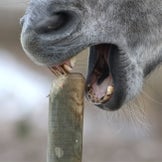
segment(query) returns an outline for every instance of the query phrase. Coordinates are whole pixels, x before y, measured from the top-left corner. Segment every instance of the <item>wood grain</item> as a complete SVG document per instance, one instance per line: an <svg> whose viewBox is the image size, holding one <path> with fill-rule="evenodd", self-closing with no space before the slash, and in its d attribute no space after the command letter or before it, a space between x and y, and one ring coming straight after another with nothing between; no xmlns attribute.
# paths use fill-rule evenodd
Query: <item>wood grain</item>
<svg viewBox="0 0 162 162"><path fill-rule="evenodd" d="M61 77L55 81L53 83L50 95L49 116L49 125L48 148L48 155L47 162L81 162L82 160L82 146L83 124L84 96L84 86L85 82L83 76L80 74L71 74L67 77Z"/></svg>

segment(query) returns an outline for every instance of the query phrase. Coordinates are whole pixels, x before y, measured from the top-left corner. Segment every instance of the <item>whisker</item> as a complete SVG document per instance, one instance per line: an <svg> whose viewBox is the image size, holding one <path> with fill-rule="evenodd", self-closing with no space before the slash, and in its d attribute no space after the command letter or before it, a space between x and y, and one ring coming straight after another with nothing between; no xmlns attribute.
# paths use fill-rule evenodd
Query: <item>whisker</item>
<svg viewBox="0 0 162 162"><path fill-rule="evenodd" d="M147 111L144 110L146 109L145 104L143 99L141 96L135 99L135 100L128 103L123 107L117 111L113 112L107 112L106 114L109 127L110 126L116 130L117 130L117 133L125 130L125 129L129 129L130 132L136 136L142 135L140 136L146 136L150 134L151 126L150 122L148 118Z"/></svg>
<svg viewBox="0 0 162 162"><path fill-rule="evenodd" d="M145 98L146 97L153 102L159 105L162 105L162 102L159 102L159 101L155 99L143 90L141 92L144 96L145 94Z"/></svg>

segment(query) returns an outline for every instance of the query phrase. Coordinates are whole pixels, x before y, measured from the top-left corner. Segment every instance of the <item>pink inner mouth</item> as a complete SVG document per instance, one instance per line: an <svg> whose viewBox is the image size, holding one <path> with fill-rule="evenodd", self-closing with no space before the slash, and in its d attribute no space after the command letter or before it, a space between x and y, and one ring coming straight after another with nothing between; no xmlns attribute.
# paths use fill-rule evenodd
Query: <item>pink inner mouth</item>
<svg viewBox="0 0 162 162"><path fill-rule="evenodd" d="M107 77L102 83L102 84L99 85L95 82L92 86L92 88L96 97L96 98L100 99L105 96L105 95L107 92L107 88L105 88L111 85L112 85L112 78L111 77Z"/></svg>

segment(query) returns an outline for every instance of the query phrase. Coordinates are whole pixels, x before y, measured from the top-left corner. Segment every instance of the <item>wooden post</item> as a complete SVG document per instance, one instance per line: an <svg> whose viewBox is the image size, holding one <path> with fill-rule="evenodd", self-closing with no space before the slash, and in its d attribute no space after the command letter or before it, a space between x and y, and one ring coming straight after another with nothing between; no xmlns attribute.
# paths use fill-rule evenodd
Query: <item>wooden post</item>
<svg viewBox="0 0 162 162"><path fill-rule="evenodd" d="M84 79L82 75L80 74L71 74L67 76L69 77L61 77L59 78L53 83L50 95L49 112L49 124L48 147L48 153L47 162L81 162L82 160L82 146L83 122L83 118L84 96Z"/></svg>

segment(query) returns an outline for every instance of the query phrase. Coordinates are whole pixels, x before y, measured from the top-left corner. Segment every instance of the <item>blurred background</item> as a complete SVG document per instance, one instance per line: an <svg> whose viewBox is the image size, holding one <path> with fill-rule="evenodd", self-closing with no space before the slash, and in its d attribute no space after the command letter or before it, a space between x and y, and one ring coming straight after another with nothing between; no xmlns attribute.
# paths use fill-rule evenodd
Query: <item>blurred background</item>
<svg viewBox="0 0 162 162"><path fill-rule="evenodd" d="M27 0L0 0L0 162L46 162L48 121L48 96L52 80L55 79L52 73L45 67L41 67L36 65L27 58L21 47L20 40L20 33L21 29L19 24L19 20L23 15L28 2ZM106 112L95 107L86 102L85 107L84 136L83 162L162 162L162 88L161 84L162 78L162 69L158 68L145 82L145 85L140 96L117 112ZM86 68L87 49L79 55L75 70L86 74Z"/></svg>

